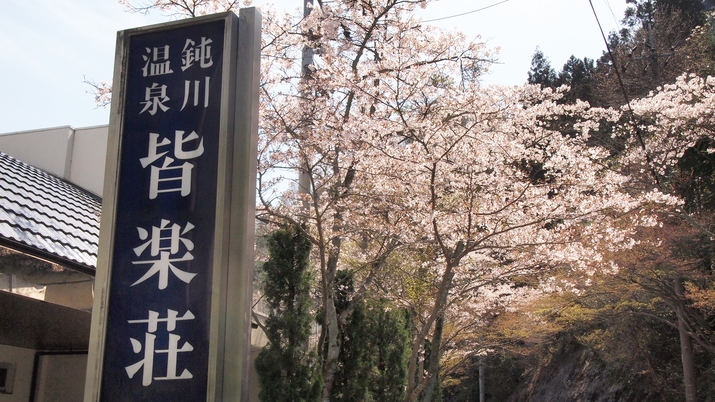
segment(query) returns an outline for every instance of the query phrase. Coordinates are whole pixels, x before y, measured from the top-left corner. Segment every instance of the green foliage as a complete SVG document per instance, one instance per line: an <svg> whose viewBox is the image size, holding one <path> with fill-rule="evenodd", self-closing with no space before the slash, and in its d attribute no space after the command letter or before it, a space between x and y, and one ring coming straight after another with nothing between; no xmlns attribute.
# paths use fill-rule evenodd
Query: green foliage
<svg viewBox="0 0 715 402"><path fill-rule="evenodd" d="M309 353L296 351L291 353L275 348L265 347L256 359L256 370L259 376L259 382L261 389L259 395L260 400L266 402L272 401L283 402L310 402L319 400L322 383L316 356L314 352Z"/></svg>
<svg viewBox="0 0 715 402"><path fill-rule="evenodd" d="M531 67L528 73L528 83L533 84L539 84L541 88L554 87L557 78L556 73L553 68L552 68L548 59L538 47L537 47L532 57Z"/></svg>
<svg viewBox="0 0 715 402"><path fill-rule="evenodd" d="M387 300L360 300L341 331L341 351L331 400L337 402L381 401L404 401L410 337L408 316L402 309L391 309ZM337 273L336 307L338 315L348 307L353 291L353 280L351 275L344 270Z"/></svg>
<svg viewBox="0 0 715 402"><path fill-rule="evenodd" d="M403 309L388 309L388 302L378 301L369 308L370 313L372 330L372 340L374 355L374 364L372 380L370 384L370 394L381 397L374 400L387 401L400 401L404 399L405 386L407 379L407 363L410 351L410 335L408 314Z"/></svg>
<svg viewBox="0 0 715 402"><path fill-rule="evenodd" d="M571 87L564 97L563 102L568 103L573 103L577 100L587 101L591 101L593 97L593 81L592 76L596 69L594 60L587 58L579 59L572 55L563 66L562 70L558 73L552 68L548 59L538 47L532 56L531 68L528 73L528 83L533 84L538 84L543 88L555 88L565 85Z"/></svg>
<svg viewBox="0 0 715 402"><path fill-rule="evenodd" d="M562 70L558 75L556 82L557 86L564 85L571 87L564 97L564 102L569 103L573 103L577 100L592 102L594 97L593 88L593 75L596 69L593 60L588 58L579 59L572 55L563 66Z"/></svg>
<svg viewBox="0 0 715 402"><path fill-rule="evenodd" d="M322 387L318 360L315 352L305 350L309 338L311 321L310 308L310 283L311 277L308 271L308 261L311 245L299 227L285 227L269 235L267 243L270 259L263 265L264 283L264 296L270 309L270 314L265 324L266 335L269 342L256 359L255 365L261 387L259 397L262 402L301 402L318 401Z"/></svg>
<svg viewBox="0 0 715 402"><path fill-rule="evenodd" d="M332 391L332 399L337 402L354 402L366 400L368 388L369 372L372 365L371 358L368 348L368 334L365 327L365 303L361 300L340 332L341 342L341 347L338 365L338 370L335 375L335 380ZM345 271L338 271L336 275L336 295L335 302L337 314L341 314L349 306L350 298L354 290L352 276Z"/></svg>
<svg viewBox="0 0 715 402"><path fill-rule="evenodd" d="M632 27L641 24L652 23L655 18L656 13L672 14L677 13L681 15L682 19L688 23L690 29L705 22L705 17L703 13L705 6L703 0L625 0L629 6L626 11L624 21L628 25Z"/></svg>

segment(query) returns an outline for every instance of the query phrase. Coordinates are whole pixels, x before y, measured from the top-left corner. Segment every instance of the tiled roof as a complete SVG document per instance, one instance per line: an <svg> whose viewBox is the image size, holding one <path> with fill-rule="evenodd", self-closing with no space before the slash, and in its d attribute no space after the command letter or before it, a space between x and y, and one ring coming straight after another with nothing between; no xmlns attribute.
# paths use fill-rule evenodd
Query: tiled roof
<svg viewBox="0 0 715 402"><path fill-rule="evenodd" d="M96 266L101 208L101 200L92 194L74 185L43 171L26 164L0 152L0 240L21 246L25 250L37 250L38 255L50 257L59 263L65 261L93 272Z"/></svg>

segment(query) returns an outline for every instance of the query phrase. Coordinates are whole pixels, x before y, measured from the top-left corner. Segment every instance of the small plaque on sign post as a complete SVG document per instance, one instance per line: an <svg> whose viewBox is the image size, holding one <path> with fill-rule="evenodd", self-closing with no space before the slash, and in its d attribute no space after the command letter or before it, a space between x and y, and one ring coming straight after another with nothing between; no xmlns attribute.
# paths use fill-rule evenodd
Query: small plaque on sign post
<svg viewBox="0 0 715 402"><path fill-rule="evenodd" d="M255 150L257 126L260 15L253 9L241 9L240 17L228 13L119 32L118 42L102 222L85 401L188 401L241 400L246 391L251 286L255 184Z"/></svg>

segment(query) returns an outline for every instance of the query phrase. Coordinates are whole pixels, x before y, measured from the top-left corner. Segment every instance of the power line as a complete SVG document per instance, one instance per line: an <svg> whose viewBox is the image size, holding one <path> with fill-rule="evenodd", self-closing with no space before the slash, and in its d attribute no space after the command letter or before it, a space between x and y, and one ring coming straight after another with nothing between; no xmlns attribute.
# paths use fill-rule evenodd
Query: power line
<svg viewBox="0 0 715 402"><path fill-rule="evenodd" d="M454 15L450 16L427 20L421 21L424 23L431 22L448 19L462 16L470 14L488 9L507 2L510 0L503 0L503 1L478 9L467 12Z"/></svg>
<svg viewBox="0 0 715 402"><path fill-rule="evenodd" d="M613 18L614 22L617 27L621 25L620 24L617 19L610 4L609 0L604 0L605 5L606 5L609 10L611 15Z"/></svg>
<svg viewBox="0 0 715 402"><path fill-rule="evenodd" d="M606 46L607 51L610 57L615 72L629 112L632 119L636 116L631 106L629 97L620 73L617 67L615 58L613 54L609 43L606 37L597 14L593 5L592 0L589 0L590 5L599 28L602 37ZM650 154L647 148L638 125L633 122L632 123L635 133L641 147L645 153L646 161L651 173L658 188L662 187L656 171L653 166Z"/></svg>

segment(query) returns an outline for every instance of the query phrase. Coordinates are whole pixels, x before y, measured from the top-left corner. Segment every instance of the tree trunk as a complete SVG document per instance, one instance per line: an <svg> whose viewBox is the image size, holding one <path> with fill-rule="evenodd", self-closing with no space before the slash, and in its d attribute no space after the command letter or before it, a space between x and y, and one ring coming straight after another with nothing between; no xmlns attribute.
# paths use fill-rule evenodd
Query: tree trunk
<svg viewBox="0 0 715 402"><path fill-rule="evenodd" d="M442 311L435 324L435 329L432 340L430 358L427 377L429 382L426 385L423 400L423 402L431 402L433 398L434 390L438 380L439 374L439 366L441 351L441 346L444 323L444 311Z"/></svg>
<svg viewBox="0 0 715 402"><path fill-rule="evenodd" d="M340 346L338 334L338 319L335 307L334 294L330 291L325 307L325 321L323 324L327 326L327 350L324 364L323 377L324 383L322 399L323 402L330 402L332 390L335 378L340 350Z"/></svg>
<svg viewBox="0 0 715 402"><path fill-rule="evenodd" d="M437 319L435 323L435 328L431 345L430 360L427 372L428 382L425 389L425 393L424 402L431 402L439 376L440 363L442 348L442 343L444 324L444 318L449 291L454 274L450 269L445 279L444 290L441 295L439 301L440 308Z"/></svg>
<svg viewBox="0 0 715 402"><path fill-rule="evenodd" d="M684 289L680 278L674 279L674 290L678 298L676 305L676 312L678 320L678 326L680 338L681 357L683 368L683 382L684 380L686 402L697 402L695 372L695 367L692 341L688 332L685 320L685 313L683 304L684 300Z"/></svg>
<svg viewBox="0 0 715 402"><path fill-rule="evenodd" d="M410 359L408 371L408 386L405 399L406 402L410 402L418 400L420 394L424 391L426 396L422 401L430 401L439 372L439 362L442 348L441 347L444 313L446 308L448 296L454 274L450 265L443 276L432 313L413 343L413 351ZM427 369L427 374L425 378L419 375L420 367L418 351L421 345L424 346L427 333L433 322L435 326L430 352L430 363Z"/></svg>

